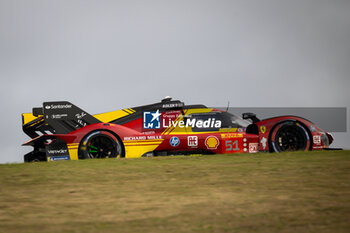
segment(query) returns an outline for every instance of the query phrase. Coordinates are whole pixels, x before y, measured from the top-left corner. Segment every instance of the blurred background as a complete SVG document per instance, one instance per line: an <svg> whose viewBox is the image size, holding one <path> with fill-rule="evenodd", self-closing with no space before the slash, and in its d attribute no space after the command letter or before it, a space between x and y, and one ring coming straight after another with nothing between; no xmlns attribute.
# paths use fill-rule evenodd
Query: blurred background
<svg viewBox="0 0 350 233"><path fill-rule="evenodd" d="M23 155L32 149L19 146L29 139L21 130L21 112L31 112L32 107L40 107L43 101L67 100L93 114L160 101L165 96L171 96L188 104L202 103L211 106L226 106L229 100L231 107L346 107L348 121L350 74L350 0L300 0L291 1L271 0L192 0L180 1L151 0L147 1L89 0L0 0L0 108L1 146L0 163L23 162ZM350 135L348 124L346 132L334 133L335 141L333 146L349 148Z"/></svg>

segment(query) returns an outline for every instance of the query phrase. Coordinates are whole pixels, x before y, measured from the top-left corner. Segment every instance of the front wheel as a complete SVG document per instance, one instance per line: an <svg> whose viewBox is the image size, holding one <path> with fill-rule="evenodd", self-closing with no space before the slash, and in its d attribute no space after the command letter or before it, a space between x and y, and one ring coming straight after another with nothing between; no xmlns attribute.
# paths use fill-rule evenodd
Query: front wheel
<svg viewBox="0 0 350 233"><path fill-rule="evenodd" d="M273 130L270 136L270 147L273 152L293 151L304 150L309 150L311 144L309 135L306 129L300 123L292 121L287 121L277 125Z"/></svg>
<svg viewBox="0 0 350 233"><path fill-rule="evenodd" d="M96 131L89 134L82 140L79 147L79 151L78 155L79 159L83 159L104 158L108 158L123 157L123 148L122 143L118 137L108 131L100 130L101 131Z"/></svg>

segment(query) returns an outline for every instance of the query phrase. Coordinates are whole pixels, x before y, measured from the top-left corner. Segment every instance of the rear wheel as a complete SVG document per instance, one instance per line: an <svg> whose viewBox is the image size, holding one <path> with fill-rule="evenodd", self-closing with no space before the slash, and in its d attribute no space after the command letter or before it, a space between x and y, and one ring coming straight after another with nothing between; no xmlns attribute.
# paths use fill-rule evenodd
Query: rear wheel
<svg viewBox="0 0 350 233"><path fill-rule="evenodd" d="M282 123L281 123L274 128L271 134L270 139L270 147L273 152L293 151L302 150L309 150L311 144L309 135L306 129L300 123L292 121L287 121Z"/></svg>
<svg viewBox="0 0 350 233"><path fill-rule="evenodd" d="M123 148L122 143L119 138L110 132L101 130L102 131L96 131L89 134L81 141L79 148L79 154L78 152L79 159L83 159L104 158L108 158L123 157L124 153L123 152Z"/></svg>

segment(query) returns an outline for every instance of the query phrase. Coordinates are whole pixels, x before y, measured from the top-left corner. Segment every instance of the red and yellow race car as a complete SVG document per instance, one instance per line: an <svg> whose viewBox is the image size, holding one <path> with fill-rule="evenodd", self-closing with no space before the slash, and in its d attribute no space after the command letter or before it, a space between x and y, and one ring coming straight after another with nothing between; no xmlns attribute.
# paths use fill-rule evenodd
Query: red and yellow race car
<svg viewBox="0 0 350 233"><path fill-rule="evenodd" d="M321 150L327 148L333 141L331 134L325 132L311 122L303 118L294 116L283 116L260 120L253 113L244 113L242 119L224 110L209 108L204 105L185 105L182 101L165 98L160 102L152 104L93 115L66 101L54 102L44 102L42 108L33 108L32 113L22 113L23 131L32 139L22 145L33 146L34 150L24 156L24 162L39 161L72 160L96 158L113 158L117 157L134 158L145 156L200 154L245 153L255 153L259 151L274 152L304 150Z"/></svg>

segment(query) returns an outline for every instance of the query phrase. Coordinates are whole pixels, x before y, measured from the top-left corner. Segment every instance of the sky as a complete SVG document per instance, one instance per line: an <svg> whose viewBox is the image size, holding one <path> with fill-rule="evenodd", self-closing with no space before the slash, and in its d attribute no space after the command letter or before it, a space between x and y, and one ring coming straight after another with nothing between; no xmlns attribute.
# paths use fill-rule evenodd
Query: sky
<svg viewBox="0 0 350 233"><path fill-rule="evenodd" d="M0 0L0 108L1 146L0 163L23 162L23 155L31 150L20 145L30 139L21 130L21 112L31 112L32 107L40 107L44 101L70 101L92 114L157 102L167 95L189 104L201 103L210 106L226 106L228 101L232 107L346 107L349 121L350 97L350 23L350 0L263 0L179 0L175 1L157 0L93 0ZM335 133L335 145L349 148L350 132L348 123L346 133Z"/></svg>

